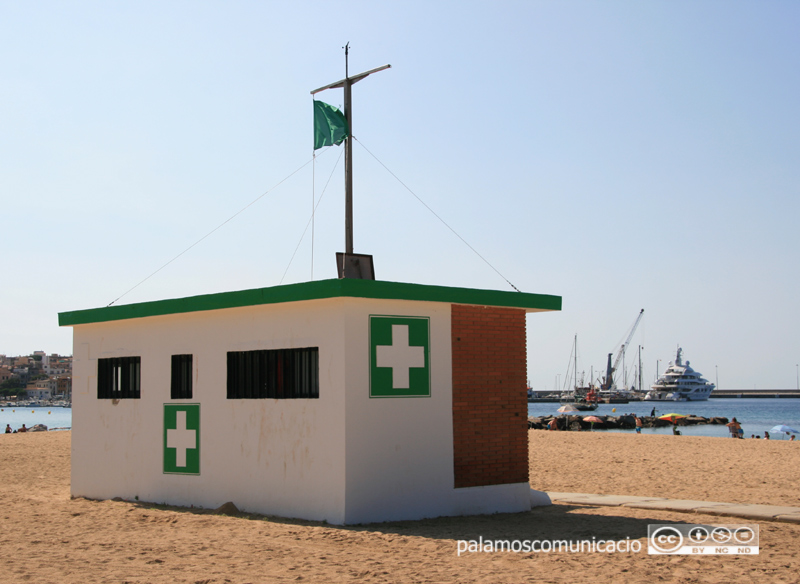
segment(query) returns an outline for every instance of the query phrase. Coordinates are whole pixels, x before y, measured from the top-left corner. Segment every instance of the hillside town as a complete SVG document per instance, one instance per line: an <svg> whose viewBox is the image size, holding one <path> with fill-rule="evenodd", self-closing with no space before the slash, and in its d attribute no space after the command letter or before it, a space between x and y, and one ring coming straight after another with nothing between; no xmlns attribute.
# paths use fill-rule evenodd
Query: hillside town
<svg viewBox="0 0 800 584"><path fill-rule="evenodd" d="M29 355L23 356L12 356L0 355L0 402L17 403L22 401L35 405L59 405L71 403L72 381L72 356L64 356L56 354L47 354L43 351L36 351Z"/></svg>

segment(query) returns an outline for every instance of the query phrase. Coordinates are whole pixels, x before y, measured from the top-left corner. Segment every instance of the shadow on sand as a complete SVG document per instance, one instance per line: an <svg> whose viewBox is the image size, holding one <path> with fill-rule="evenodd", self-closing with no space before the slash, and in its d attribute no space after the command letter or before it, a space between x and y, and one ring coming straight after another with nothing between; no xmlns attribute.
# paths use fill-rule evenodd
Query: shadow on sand
<svg viewBox="0 0 800 584"><path fill-rule="evenodd" d="M216 510L190 508L134 501L121 501L126 504L142 509L167 511L198 515L217 515L240 518L244 521L266 521L277 524L328 528L356 532L373 532L438 539L467 540L488 539L549 540L607 540L642 539L647 537L649 524L663 522L655 518L636 518L607 514L608 507L603 507L604 514L592 514L592 510L599 507L558 504L534 508L530 512L486 515L443 517L429 519L350 525L334 525L328 523L239 512L229 503Z"/></svg>

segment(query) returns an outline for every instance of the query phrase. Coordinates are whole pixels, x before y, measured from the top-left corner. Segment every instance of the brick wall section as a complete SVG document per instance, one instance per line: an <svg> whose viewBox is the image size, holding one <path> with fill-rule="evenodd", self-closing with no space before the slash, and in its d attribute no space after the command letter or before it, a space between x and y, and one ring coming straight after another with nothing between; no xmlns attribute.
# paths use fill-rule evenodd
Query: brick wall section
<svg viewBox="0 0 800 584"><path fill-rule="evenodd" d="M451 305L452 328L454 467L456 488L528 482L528 461L525 311L520 309L459 305Z"/></svg>

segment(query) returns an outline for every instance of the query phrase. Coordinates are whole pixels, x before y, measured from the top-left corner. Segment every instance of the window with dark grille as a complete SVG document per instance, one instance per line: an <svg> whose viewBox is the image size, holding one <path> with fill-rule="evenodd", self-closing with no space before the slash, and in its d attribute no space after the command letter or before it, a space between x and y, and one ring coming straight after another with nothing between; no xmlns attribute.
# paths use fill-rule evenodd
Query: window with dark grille
<svg viewBox="0 0 800 584"><path fill-rule="evenodd" d="M319 387L318 372L319 368L318 347L310 348L227 352L227 399L311 399L319 397Z"/></svg>
<svg viewBox="0 0 800 584"><path fill-rule="evenodd" d="M180 355L172 355L171 382L171 399L192 399L192 370L193 356L190 354L182 354Z"/></svg>
<svg viewBox="0 0 800 584"><path fill-rule="evenodd" d="M97 384L97 399L140 399L140 357L136 357L127 357L105 358L98 359Z"/></svg>

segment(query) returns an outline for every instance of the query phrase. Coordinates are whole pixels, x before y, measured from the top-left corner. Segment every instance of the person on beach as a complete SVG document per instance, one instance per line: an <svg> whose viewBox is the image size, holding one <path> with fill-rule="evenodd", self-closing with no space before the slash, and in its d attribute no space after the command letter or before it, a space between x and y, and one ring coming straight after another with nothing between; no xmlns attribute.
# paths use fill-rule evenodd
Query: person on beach
<svg viewBox="0 0 800 584"><path fill-rule="evenodd" d="M7 424L7 426L5 430L5 433L9 434L14 432L13 431L9 424Z"/></svg>
<svg viewBox="0 0 800 584"><path fill-rule="evenodd" d="M22 426L19 430L17 431L21 433L23 432L27 432L28 430L25 425L24 422Z"/></svg>
<svg viewBox="0 0 800 584"><path fill-rule="evenodd" d="M548 429L551 430L558 430L557 422L556 418L554 418L549 422L548 427Z"/></svg>
<svg viewBox="0 0 800 584"><path fill-rule="evenodd" d="M677 428L677 424L674 423L673 426L672 431L673 429L673 435L681 435L681 433Z"/></svg>
<svg viewBox="0 0 800 584"><path fill-rule="evenodd" d="M642 421L639 417L634 414L636 430L636 433L639 434L641 433L642 425Z"/></svg>
<svg viewBox="0 0 800 584"><path fill-rule="evenodd" d="M796 435L792 434L790 440L790 441L794 441L795 440L795 436Z"/></svg>
<svg viewBox="0 0 800 584"><path fill-rule="evenodd" d="M656 412L656 408L654 407L651 412L651 417L655 417Z"/></svg>
<svg viewBox="0 0 800 584"><path fill-rule="evenodd" d="M766 430L764 433L764 438L767 440L771 439L770 438L770 436L768 432Z"/></svg>
<svg viewBox="0 0 800 584"><path fill-rule="evenodd" d="M729 429L732 438L739 438L739 430L741 429L741 425L740 425L737 420L735 416L727 425Z"/></svg>

